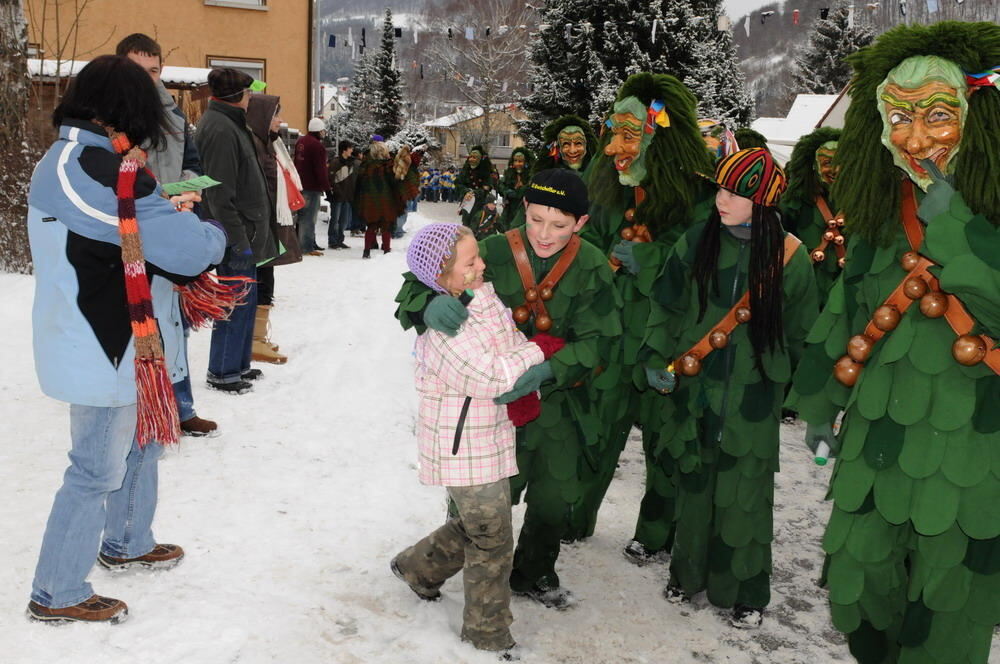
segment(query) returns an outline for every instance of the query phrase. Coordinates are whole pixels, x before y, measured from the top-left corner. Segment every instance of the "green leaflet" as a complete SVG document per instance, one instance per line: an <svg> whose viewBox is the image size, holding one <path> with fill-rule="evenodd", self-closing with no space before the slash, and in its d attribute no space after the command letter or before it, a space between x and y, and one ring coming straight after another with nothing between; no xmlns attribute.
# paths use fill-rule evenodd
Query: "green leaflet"
<svg viewBox="0 0 1000 664"><path fill-rule="evenodd" d="M991 443L997 447L997 441L990 441L987 437L976 433L972 430L971 425L966 425L962 429L950 433L948 437L947 448L942 464L941 469L946 478L959 487L966 488L976 485L983 481L989 473L991 464Z"/></svg>
<svg viewBox="0 0 1000 664"><path fill-rule="evenodd" d="M974 382L967 379L958 368L957 363L953 363L950 367L935 378L930 415L928 419L931 425L942 431L956 431L970 422L976 405L975 401L976 391Z"/></svg>
<svg viewBox="0 0 1000 664"><path fill-rule="evenodd" d="M912 344L915 334L914 318L909 315L904 315L897 328L885 336L879 343L882 349L876 350L878 354L876 360L878 364L888 364L896 362L905 356Z"/></svg>
<svg viewBox="0 0 1000 664"><path fill-rule="evenodd" d="M903 357L893 365L893 384L887 411L890 418L901 425L912 425L924 418L929 410L932 393L932 377L916 370L907 358ZM898 328L894 334L899 332Z"/></svg>
<svg viewBox="0 0 1000 664"><path fill-rule="evenodd" d="M917 548L926 563L936 568L950 568L962 562L966 555L969 540L957 524L953 524L949 529L936 536L931 537L917 536Z"/></svg>
<svg viewBox="0 0 1000 664"><path fill-rule="evenodd" d="M911 519L918 534L925 536L937 535L948 529L954 522L958 514L961 493L957 487L946 479L940 471L924 480L914 483L911 507Z"/></svg>
<svg viewBox="0 0 1000 664"><path fill-rule="evenodd" d="M846 543L846 550L854 559L861 563L876 563L884 561L889 557L896 540L892 527L887 524L878 511L874 510L862 515L855 515Z"/></svg>
<svg viewBox="0 0 1000 664"><path fill-rule="evenodd" d="M973 419L973 427L978 432L986 434L997 433L1000 429L1000 408L995 407L1000 401L1000 376L991 376L976 381L976 400L977 404ZM1000 472L1000 463L994 463L995 472ZM993 447L995 454L1000 450L1000 446L994 445Z"/></svg>
<svg viewBox="0 0 1000 664"><path fill-rule="evenodd" d="M834 505L827 525L822 543L823 550L828 554L833 554L838 552L844 545L850 532L853 520L853 516L838 507Z"/></svg>
<svg viewBox="0 0 1000 664"><path fill-rule="evenodd" d="M869 420L856 413L850 417L844 419L843 428L839 437L842 445L840 458L844 460L852 460L857 458L860 454L863 448L871 423Z"/></svg>
<svg viewBox="0 0 1000 664"><path fill-rule="evenodd" d="M944 266L939 275L942 290L958 295L965 306L983 329L994 336L1000 334L1000 312L997 305L1000 300L1000 293L998 293L998 274L973 255L964 255L956 258Z"/></svg>
<svg viewBox="0 0 1000 664"><path fill-rule="evenodd" d="M858 628L861 618L859 607L857 603L853 603L846 605L830 602L831 617L834 627L839 631L846 634L853 632Z"/></svg>
<svg viewBox="0 0 1000 664"><path fill-rule="evenodd" d="M857 409L866 418L873 421L880 419L885 415L892 385L892 369L880 366L867 366L863 372L855 389L857 396Z"/></svg>
<svg viewBox="0 0 1000 664"><path fill-rule="evenodd" d="M1000 574L992 574L987 576L977 575L971 587L964 613L973 621L992 630L994 625L1000 624Z"/></svg>
<svg viewBox="0 0 1000 664"><path fill-rule="evenodd" d="M955 362L951 355L951 348L954 338L954 334L943 319L925 319L918 321L914 321L915 334L909 350L908 356L913 365L922 372L933 375L937 375L954 366ZM920 317L919 311L915 312L907 311L908 316L914 313Z"/></svg>
<svg viewBox="0 0 1000 664"><path fill-rule="evenodd" d="M744 511L737 505L727 509L720 509L715 512L721 537L726 544L734 548L746 547L753 539L753 523L749 517L753 514Z"/></svg>
<svg viewBox="0 0 1000 664"><path fill-rule="evenodd" d="M875 629L882 630L889 628L896 619L897 603L890 597L881 593L866 592L862 596L859 602L861 610Z"/></svg>
<svg viewBox="0 0 1000 664"><path fill-rule="evenodd" d="M1000 244L1000 231L986 220L984 216L978 214L965 225L965 233L968 244L973 254L993 270L1000 271L1000 253L996 249Z"/></svg>
<svg viewBox="0 0 1000 664"><path fill-rule="evenodd" d="M874 493L876 508L885 520L893 524L903 524L910 518L910 506L913 488L913 480L903 472L899 465L894 465L877 473L874 484Z"/></svg>
<svg viewBox="0 0 1000 664"><path fill-rule="evenodd" d="M875 475L875 470L868 466L862 457L851 461L838 461L838 472L832 483L832 496L837 506L846 511L852 512L861 507L873 484Z"/></svg>
<svg viewBox="0 0 1000 664"><path fill-rule="evenodd" d="M877 471L885 469L896 464L899 455L903 445L905 429L888 417L884 417L872 422L863 450L863 457L869 466Z"/></svg>
<svg viewBox="0 0 1000 664"><path fill-rule="evenodd" d="M993 538L989 540L969 540L967 549L963 564L977 574L988 575L1000 573L1000 538Z"/></svg>
<svg viewBox="0 0 1000 664"><path fill-rule="evenodd" d="M736 549L733 551L731 570L733 574L738 580L743 581L747 580L755 576L764 570L765 555L764 554L767 545L755 543L752 543L748 546Z"/></svg>
<svg viewBox="0 0 1000 664"><path fill-rule="evenodd" d="M958 518L958 523L966 534L977 539L989 539L1000 536L1000 510L996 509L998 495L1000 495L1000 481L991 473L978 485L962 490Z"/></svg>
<svg viewBox="0 0 1000 664"><path fill-rule="evenodd" d="M859 600L864 589L865 577L863 566L843 550L837 554L832 555L828 571L829 594L831 603L845 605L853 604Z"/></svg>
<svg viewBox="0 0 1000 664"><path fill-rule="evenodd" d="M946 449L947 435L931 426L928 421L922 421L914 425L907 427L904 437L904 446L899 458L900 467L908 476L914 479L922 479L928 477L938 470Z"/></svg>
<svg viewBox="0 0 1000 664"><path fill-rule="evenodd" d="M930 657L932 662L960 662L967 661L965 657L969 650L972 640L965 617L958 610L948 611L935 608L931 599L926 594L924 600L931 611L938 611L934 615L929 633L923 647ZM956 594L961 591L956 588Z"/></svg>
<svg viewBox="0 0 1000 664"><path fill-rule="evenodd" d="M958 611L966 604L973 576L972 572L962 565L958 564L950 568L937 568L932 571L924 587L924 602L931 610L939 612L947 612Z"/></svg>

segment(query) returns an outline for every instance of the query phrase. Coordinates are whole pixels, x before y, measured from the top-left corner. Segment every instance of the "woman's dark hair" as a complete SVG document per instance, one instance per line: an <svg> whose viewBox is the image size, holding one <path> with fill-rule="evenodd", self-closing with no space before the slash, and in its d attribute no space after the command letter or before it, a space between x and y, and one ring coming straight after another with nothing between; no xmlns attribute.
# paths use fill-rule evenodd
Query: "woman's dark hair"
<svg viewBox="0 0 1000 664"><path fill-rule="evenodd" d="M338 154L342 154L346 149L355 147L351 141L347 140L341 140L338 144Z"/></svg>
<svg viewBox="0 0 1000 664"><path fill-rule="evenodd" d="M140 145L147 149L156 149L163 143L166 125L163 105L152 79L144 69L126 57L105 54L96 58L84 67L71 82L60 103L53 113L53 124L57 128L67 120L97 121L126 135L134 145Z"/></svg>
<svg viewBox="0 0 1000 664"><path fill-rule="evenodd" d="M766 378L761 358L765 353L784 346L782 310L783 299L784 236L777 210L772 207L765 207L754 203L753 208L751 230L751 250L748 271L751 316L748 335L753 349L755 367ZM699 323L704 318L708 303L709 291L719 295L718 268L722 227L719 211L715 209L704 228L697 247L693 269L694 280L698 288L699 304Z"/></svg>

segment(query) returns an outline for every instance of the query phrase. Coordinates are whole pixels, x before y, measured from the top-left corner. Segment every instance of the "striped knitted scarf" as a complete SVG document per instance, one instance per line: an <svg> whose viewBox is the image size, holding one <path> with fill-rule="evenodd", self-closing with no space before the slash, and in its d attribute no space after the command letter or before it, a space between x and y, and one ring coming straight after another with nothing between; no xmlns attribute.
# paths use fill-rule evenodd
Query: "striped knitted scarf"
<svg viewBox="0 0 1000 664"><path fill-rule="evenodd" d="M137 219L134 193L137 173L145 164L146 154L123 134L109 130L113 148L122 158L117 181L118 225L124 269L127 303L135 353L135 379L137 390L137 441L141 447L153 441L163 444L176 443L180 432L178 412L171 383L166 369L162 341L153 309L153 304Z"/></svg>

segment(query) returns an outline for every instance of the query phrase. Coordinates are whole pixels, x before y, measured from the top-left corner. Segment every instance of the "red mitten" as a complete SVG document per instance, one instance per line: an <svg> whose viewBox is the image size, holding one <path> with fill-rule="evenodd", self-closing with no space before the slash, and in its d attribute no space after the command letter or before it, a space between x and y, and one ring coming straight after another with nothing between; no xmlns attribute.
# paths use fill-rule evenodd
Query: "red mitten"
<svg viewBox="0 0 1000 664"><path fill-rule="evenodd" d="M532 392L512 402L507 404L507 410L508 416L516 427L523 426L541 415L540 400L537 392Z"/></svg>
<svg viewBox="0 0 1000 664"><path fill-rule="evenodd" d="M564 347L566 343L564 339L543 333L538 333L529 340L539 346L543 353L545 359L547 360Z"/></svg>

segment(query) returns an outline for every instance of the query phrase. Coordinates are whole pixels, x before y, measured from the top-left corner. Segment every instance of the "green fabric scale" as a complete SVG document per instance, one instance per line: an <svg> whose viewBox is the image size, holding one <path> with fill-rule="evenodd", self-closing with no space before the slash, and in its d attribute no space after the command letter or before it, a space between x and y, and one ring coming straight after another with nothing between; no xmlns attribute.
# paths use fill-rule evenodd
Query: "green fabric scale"
<svg viewBox="0 0 1000 664"><path fill-rule="evenodd" d="M676 227L656 237L653 242L634 244L634 254L640 266L640 273L634 276L622 268L615 274L615 284L623 304L621 312L623 335L604 348L605 371L591 386L590 394L600 418L602 437L609 442L603 447L607 454L600 461L602 478L587 499L591 516L585 529L575 534L575 539L593 535L597 514L633 425L637 425L642 433L646 472L645 487L633 538L650 551L668 550L672 546L676 490L673 480L675 461L668 455L657 452L668 419L658 393L648 389L643 366L639 359L650 311L649 301L653 283L670 249L683 231ZM631 224L624 219L625 212L632 202L634 189L622 186L622 200L615 206L592 205L590 219L580 234L608 255L621 239L620 232ZM712 199L705 199L693 209L692 220L699 221L707 217L712 207Z"/></svg>
<svg viewBox="0 0 1000 664"><path fill-rule="evenodd" d="M802 241L809 252L822 244L824 233L828 230L827 221L819 210L818 206L813 203L805 205L800 208L782 207L782 221L785 229L792 233ZM821 304L825 301L833 285L841 271L836 252L831 242L825 251L825 259L818 263L813 263ZM836 212L836 208L827 195L827 201L832 211Z"/></svg>
<svg viewBox="0 0 1000 664"><path fill-rule="evenodd" d="M857 238L852 239L845 275L832 289L829 304L813 328L789 401L806 421L822 423L844 408L840 455L829 490L834 506L822 545L829 558L826 575L833 623L848 636L853 654L862 662L986 663L994 624L1000 622L1000 378L984 365L965 367L954 361L950 351L955 335L944 318L930 320L911 305L898 327L877 343L853 390L843 387L832 376L832 362L843 354L847 337L863 330L871 314L905 275L897 259L910 248L900 227L890 247L876 248ZM981 325L981 332L996 334L1000 326L1000 235L983 217L973 214L955 194L948 210L929 221L922 252L941 266L933 269L945 291L957 295Z"/></svg>
<svg viewBox="0 0 1000 664"><path fill-rule="evenodd" d="M617 312L620 306L605 256L584 241L574 262L554 289L554 297L545 304L554 324L547 333L565 339L567 345L550 359L555 381L541 388L541 416L517 431L517 457L519 474L511 479L514 502L524 499L527 505L523 527L518 540L511 583L514 590L526 590L538 583L559 586L554 566L562 540L588 520L583 497L598 477L595 460L602 456L602 439L596 434L600 424L588 401L586 383L601 365L600 347L621 334ZM524 304L524 290L506 237L493 235L480 243L480 252L486 264L485 280L491 282L504 304L512 309ZM407 314L422 311L436 294L418 281L411 273L404 274L404 285L397 297L397 316L405 330L413 325ZM538 283L557 262L559 254L547 259L537 258L522 230L522 236ZM517 327L529 338L535 335L534 318ZM585 384L574 388L582 380Z"/></svg>
<svg viewBox="0 0 1000 664"><path fill-rule="evenodd" d="M763 608L770 601L770 586L774 475L779 469L779 421L785 385L790 380L792 367L818 309L817 290L806 247L800 247L784 269L783 347L763 355L764 378L756 368L746 326L736 326L726 347L705 357L699 376L679 378L679 388L669 396L659 396L666 422L655 453L671 457L678 468L674 481L677 488L676 532L671 561L671 582L692 595L706 589L709 601L722 608L739 604ZM718 270L719 291L710 294L706 313L699 322L698 290L691 282L695 250L705 224L699 224L685 233L672 250L652 288L653 304L645 340L653 353L648 366L660 366L692 347L719 322L746 290L750 245L722 230Z"/></svg>

